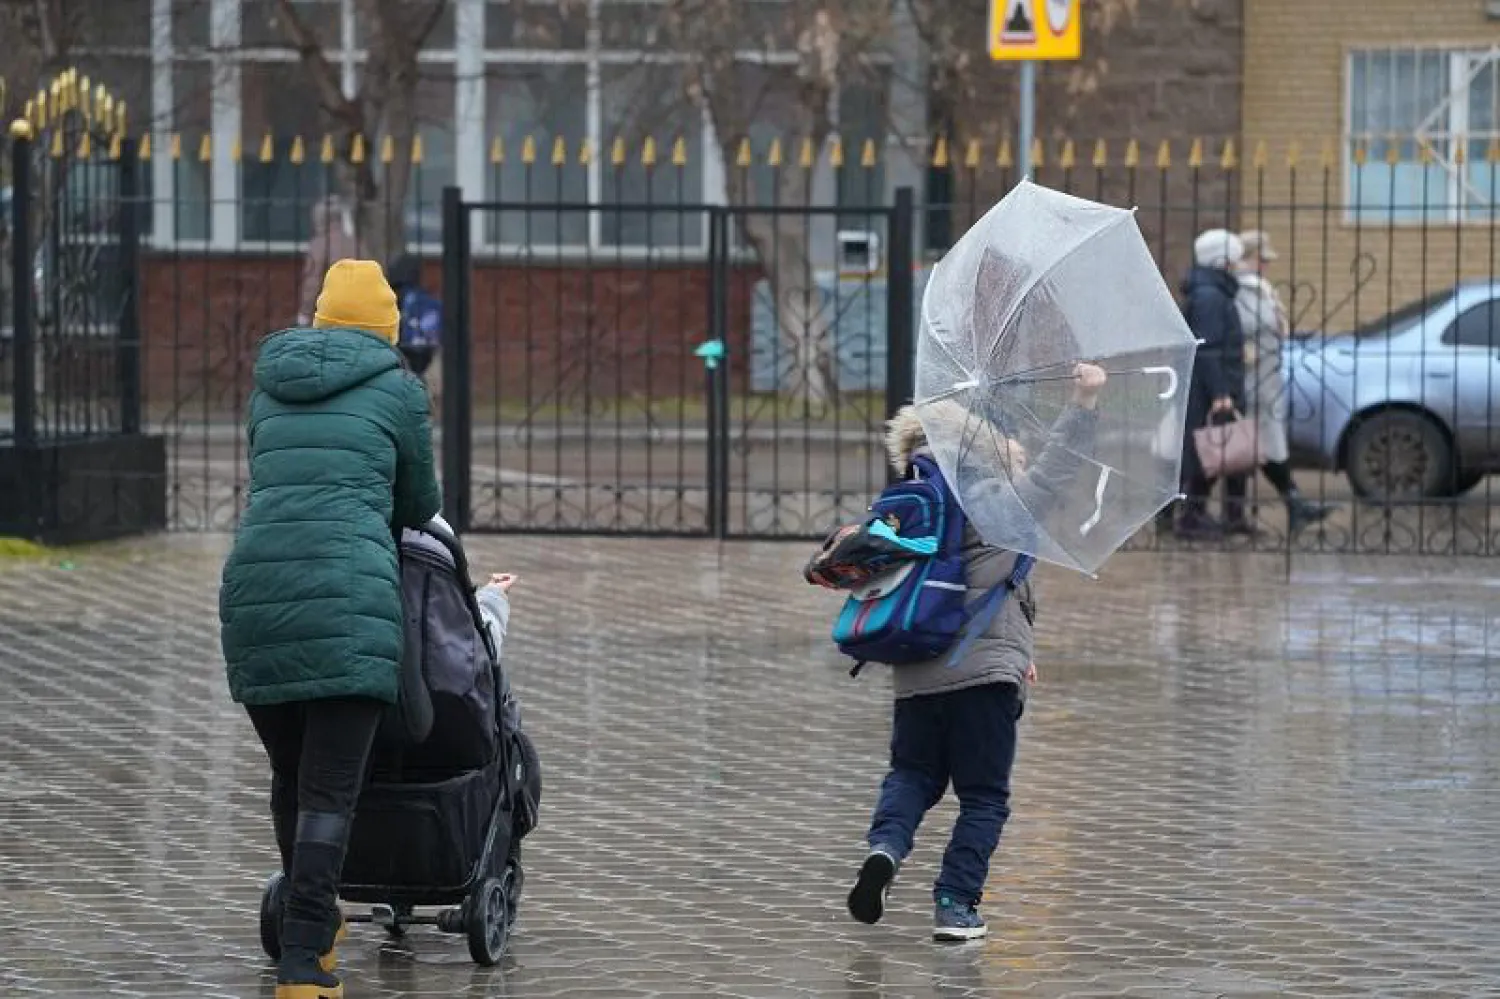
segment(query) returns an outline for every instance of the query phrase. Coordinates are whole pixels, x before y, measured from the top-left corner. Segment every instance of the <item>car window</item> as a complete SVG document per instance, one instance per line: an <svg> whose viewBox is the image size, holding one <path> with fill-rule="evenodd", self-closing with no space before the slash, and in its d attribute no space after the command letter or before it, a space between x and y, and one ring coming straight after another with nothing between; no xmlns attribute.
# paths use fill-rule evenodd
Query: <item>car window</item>
<svg viewBox="0 0 1500 999"><path fill-rule="evenodd" d="M1456 321L1449 325L1443 334L1442 341L1445 345L1465 346L1492 349L1500 346L1500 301L1492 299L1471 307L1461 314Z"/></svg>
<svg viewBox="0 0 1500 999"><path fill-rule="evenodd" d="M1402 307L1378 319L1362 324L1353 331L1354 336L1360 338L1369 338L1391 336L1403 332L1422 320L1427 313L1436 307L1450 301L1453 296L1453 289L1444 290Z"/></svg>

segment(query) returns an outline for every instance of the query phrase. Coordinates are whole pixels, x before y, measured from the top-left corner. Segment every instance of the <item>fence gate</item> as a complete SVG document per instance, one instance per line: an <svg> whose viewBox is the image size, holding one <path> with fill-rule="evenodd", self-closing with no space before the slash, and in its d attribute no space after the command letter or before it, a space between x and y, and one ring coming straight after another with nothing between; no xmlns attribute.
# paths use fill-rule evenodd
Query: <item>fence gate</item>
<svg viewBox="0 0 1500 999"><path fill-rule="evenodd" d="M5 257L0 345L4 348L5 403L0 415L0 533L60 540L80 540L165 527L165 456L159 439L142 435L139 302L139 164L132 148L93 100L100 99L66 73L52 93L62 97L50 110L11 124L6 139L8 172L3 229Z"/></svg>
<svg viewBox="0 0 1500 999"><path fill-rule="evenodd" d="M443 286L449 333L443 353L442 447L448 514L469 530L735 537L815 537L861 509L886 480L881 431L886 414L910 395L914 314L911 193L900 191L893 207L866 209L504 202L465 203L451 188L445 193ZM602 231L617 235L608 250L564 251L562 243ZM503 247L498 256L473 259L475 242Z"/></svg>

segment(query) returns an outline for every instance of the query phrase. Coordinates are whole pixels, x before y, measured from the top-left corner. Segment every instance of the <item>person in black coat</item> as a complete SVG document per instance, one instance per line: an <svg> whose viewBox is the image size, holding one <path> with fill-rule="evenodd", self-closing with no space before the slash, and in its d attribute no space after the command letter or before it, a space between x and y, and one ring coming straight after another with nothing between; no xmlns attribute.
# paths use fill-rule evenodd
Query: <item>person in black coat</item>
<svg viewBox="0 0 1500 999"><path fill-rule="evenodd" d="M1209 515L1207 503L1213 484L1206 476L1193 443L1193 430L1227 419L1242 409L1245 383L1244 335L1236 303L1239 285L1233 269L1243 255L1243 245L1237 236L1221 228L1203 232L1194 243L1195 264L1183 281L1184 314L1190 328L1201 341L1190 384L1182 465L1184 506L1175 526L1178 534L1190 538L1216 534L1226 529L1237 534L1252 530L1245 513L1246 477L1238 476L1225 481L1228 497L1226 524L1220 525Z"/></svg>

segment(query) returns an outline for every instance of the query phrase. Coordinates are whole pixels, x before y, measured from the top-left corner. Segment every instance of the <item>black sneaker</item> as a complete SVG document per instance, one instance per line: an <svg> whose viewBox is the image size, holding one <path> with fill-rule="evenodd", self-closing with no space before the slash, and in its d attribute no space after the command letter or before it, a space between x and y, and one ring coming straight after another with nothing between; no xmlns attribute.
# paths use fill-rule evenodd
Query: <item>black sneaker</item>
<svg viewBox="0 0 1500 999"><path fill-rule="evenodd" d="M891 883L894 879L899 868L899 863L891 853L881 848L873 848L861 866L856 882L849 894L847 904L851 916L859 922L872 925L879 922L883 916L886 898Z"/></svg>

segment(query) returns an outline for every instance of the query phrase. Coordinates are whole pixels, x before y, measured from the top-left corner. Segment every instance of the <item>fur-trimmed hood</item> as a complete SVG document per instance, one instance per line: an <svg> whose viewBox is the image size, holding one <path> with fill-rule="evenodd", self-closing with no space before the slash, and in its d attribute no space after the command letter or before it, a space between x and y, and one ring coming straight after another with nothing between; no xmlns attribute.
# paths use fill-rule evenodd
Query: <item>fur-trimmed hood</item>
<svg viewBox="0 0 1500 999"><path fill-rule="evenodd" d="M901 408L892 419L887 422L885 441L889 462L898 475L905 476L910 468L912 455L918 450L927 446L927 437L914 406L908 405Z"/></svg>

